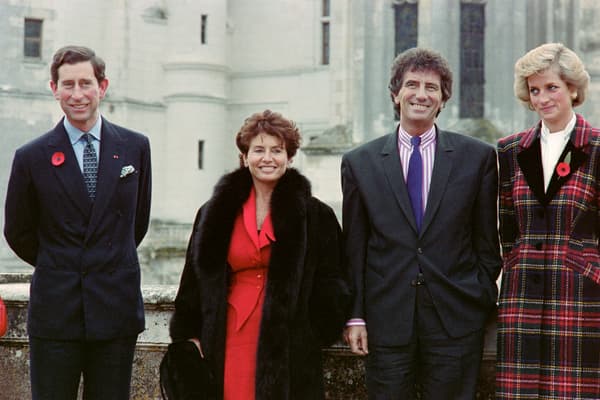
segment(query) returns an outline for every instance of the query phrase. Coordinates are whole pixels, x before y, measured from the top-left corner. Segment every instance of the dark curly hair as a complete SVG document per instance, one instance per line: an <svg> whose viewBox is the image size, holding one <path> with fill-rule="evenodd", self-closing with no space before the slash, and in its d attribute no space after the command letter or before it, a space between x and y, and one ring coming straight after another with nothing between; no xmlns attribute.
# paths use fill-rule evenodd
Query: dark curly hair
<svg viewBox="0 0 600 400"><path fill-rule="evenodd" d="M299 130L293 121L285 118L280 114L267 109L262 112L256 113L247 118L242 126L236 136L236 144L240 152L240 166L243 166L243 160L241 155L247 155L252 140L261 133L264 133L278 138L284 143L286 152L290 159L296 154L301 142L301 136Z"/></svg>
<svg viewBox="0 0 600 400"><path fill-rule="evenodd" d="M452 85L453 79L450 67L446 59L439 53L429 49L421 48L411 48L399 54L393 62L391 69L391 75L390 82L388 86L394 107L395 112L399 114L399 106L395 104L394 98L398 93L403 84L403 79L406 72L413 71L432 71L438 73L441 81L442 101L444 103L451 98L452 92Z"/></svg>

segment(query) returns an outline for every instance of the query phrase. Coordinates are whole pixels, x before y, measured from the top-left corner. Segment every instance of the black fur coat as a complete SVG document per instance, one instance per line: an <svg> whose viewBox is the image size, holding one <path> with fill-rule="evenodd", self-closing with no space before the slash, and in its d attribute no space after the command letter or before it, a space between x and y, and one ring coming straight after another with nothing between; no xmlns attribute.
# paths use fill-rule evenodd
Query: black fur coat
<svg viewBox="0 0 600 400"><path fill-rule="evenodd" d="M345 321L349 295L342 271L342 248L340 227L332 209L312 196L309 181L294 169L289 169L275 187L271 200L271 214L276 240L272 245L258 347L256 374L256 400L323 399L323 375L321 361L321 348L340 338ZM242 168L224 176L216 186L212 197L198 212L188 248L185 265L175 303L175 310L170 325L170 335L174 341L195 337L200 339L203 351L213 370L219 389L219 398L222 398L224 350L229 270L226 260L234 221L251 190L252 180L248 168Z"/></svg>

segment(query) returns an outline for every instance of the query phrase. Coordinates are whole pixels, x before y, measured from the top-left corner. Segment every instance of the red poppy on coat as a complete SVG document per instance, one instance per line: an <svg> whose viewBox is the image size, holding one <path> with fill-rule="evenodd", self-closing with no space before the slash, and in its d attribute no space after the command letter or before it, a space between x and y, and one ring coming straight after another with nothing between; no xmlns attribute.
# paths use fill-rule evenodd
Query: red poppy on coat
<svg viewBox="0 0 600 400"><path fill-rule="evenodd" d="M567 176L570 172L570 166L568 163L564 162L561 162L557 165L556 170L557 174L561 177L563 177Z"/></svg>
<svg viewBox="0 0 600 400"><path fill-rule="evenodd" d="M65 160L65 156L63 152L55 152L52 156L51 161L53 166L59 166L63 164Z"/></svg>

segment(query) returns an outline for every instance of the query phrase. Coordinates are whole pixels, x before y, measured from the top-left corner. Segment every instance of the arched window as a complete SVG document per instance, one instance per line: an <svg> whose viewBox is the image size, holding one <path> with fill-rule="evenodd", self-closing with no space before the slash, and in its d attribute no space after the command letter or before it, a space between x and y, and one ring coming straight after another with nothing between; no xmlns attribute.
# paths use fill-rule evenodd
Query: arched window
<svg viewBox="0 0 600 400"><path fill-rule="evenodd" d="M413 47L416 47L418 42L418 4L417 0L393 0L392 6L394 10L395 43L395 55L397 55L403 51Z"/></svg>
<svg viewBox="0 0 600 400"><path fill-rule="evenodd" d="M485 22L485 5L483 1L461 1L460 19L460 118L482 118L484 115L484 85L485 81L484 72L484 44Z"/></svg>

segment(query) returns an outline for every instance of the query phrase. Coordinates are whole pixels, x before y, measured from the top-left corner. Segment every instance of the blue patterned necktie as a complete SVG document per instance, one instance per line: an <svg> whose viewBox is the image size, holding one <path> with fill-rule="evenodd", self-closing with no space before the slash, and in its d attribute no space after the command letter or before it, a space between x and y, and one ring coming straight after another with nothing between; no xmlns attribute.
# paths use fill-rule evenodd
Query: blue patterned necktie
<svg viewBox="0 0 600 400"><path fill-rule="evenodd" d="M407 176L407 186L416 223L417 229L420 232L423 215L423 201L422 197L423 177L423 165L420 150L421 136L415 136L411 138L411 143L413 147L413 150L409 160L409 166Z"/></svg>
<svg viewBox="0 0 600 400"><path fill-rule="evenodd" d="M83 156L83 173L84 179L88 192L90 199L94 200L96 193L97 172L98 166L98 162L96 152L94 147L92 143L93 137L88 132L82 136L86 142L84 149Z"/></svg>

